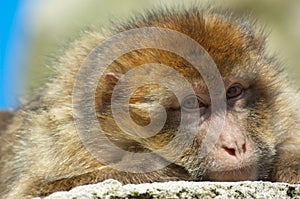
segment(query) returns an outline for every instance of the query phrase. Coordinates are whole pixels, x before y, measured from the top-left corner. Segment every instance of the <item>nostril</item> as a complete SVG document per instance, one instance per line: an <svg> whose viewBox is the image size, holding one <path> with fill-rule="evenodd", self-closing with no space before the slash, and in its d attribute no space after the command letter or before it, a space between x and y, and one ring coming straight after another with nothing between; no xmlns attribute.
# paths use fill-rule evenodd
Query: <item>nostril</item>
<svg viewBox="0 0 300 199"><path fill-rule="evenodd" d="M236 155L235 150L235 149L224 147L223 147L226 152L230 155L235 156Z"/></svg>
<svg viewBox="0 0 300 199"><path fill-rule="evenodd" d="M242 147L243 153L247 152L246 151L246 144L243 144Z"/></svg>

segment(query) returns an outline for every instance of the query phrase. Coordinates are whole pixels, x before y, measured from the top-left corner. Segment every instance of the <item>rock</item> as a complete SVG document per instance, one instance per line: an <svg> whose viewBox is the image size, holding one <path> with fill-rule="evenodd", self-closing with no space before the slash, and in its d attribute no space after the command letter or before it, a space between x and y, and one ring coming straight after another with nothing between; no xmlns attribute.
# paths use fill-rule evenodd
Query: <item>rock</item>
<svg viewBox="0 0 300 199"><path fill-rule="evenodd" d="M63 199L68 198L77 199L86 199L105 198L109 199L128 198L140 198L144 199L149 198L219 198L221 199L226 198L276 198L280 199L291 198L295 198L300 199L300 184L275 183L258 181L254 182L245 181L243 182L188 182L184 181L160 183L139 184L135 185L133 184L123 185L119 182L115 180L105 180L107 181L92 185L79 186L67 192L56 192L45 198L46 199Z"/></svg>

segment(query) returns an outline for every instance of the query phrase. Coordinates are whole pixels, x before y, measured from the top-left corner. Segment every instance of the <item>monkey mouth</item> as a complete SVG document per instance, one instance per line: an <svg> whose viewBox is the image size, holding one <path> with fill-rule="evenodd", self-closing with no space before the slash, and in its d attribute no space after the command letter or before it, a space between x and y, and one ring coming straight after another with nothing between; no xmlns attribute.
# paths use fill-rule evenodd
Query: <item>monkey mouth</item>
<svg viewBox="0 0 300 199"><path fill-rule="evenodd" d="M254 166L246 166L248 167L244 167L236 169L231 170L219 171L208 172L208 178L209 180L218 181L251 181L256 180L256 170Z"/></svg>

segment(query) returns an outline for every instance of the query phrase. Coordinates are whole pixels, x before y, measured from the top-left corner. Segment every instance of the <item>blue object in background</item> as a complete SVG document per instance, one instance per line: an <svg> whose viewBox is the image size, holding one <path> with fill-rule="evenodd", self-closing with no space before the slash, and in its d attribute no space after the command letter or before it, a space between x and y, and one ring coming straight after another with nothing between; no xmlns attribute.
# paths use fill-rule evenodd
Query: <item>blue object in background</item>
<svg viewBox="0 0 300 199"><path fill-rule="evenodd" d="M10 0L2 4L0 11L0 50L1 48L0 57L0 110L7 109L16 109L19 104L19 100L22 88L24 88L24 82L22 78L24 78L24 69L26 66L26 60L25 60L27 51L25 47L25 43L27 42L23 28L22 20L20 12L22 6L21 4L26 1L18 0Z"/></svg>

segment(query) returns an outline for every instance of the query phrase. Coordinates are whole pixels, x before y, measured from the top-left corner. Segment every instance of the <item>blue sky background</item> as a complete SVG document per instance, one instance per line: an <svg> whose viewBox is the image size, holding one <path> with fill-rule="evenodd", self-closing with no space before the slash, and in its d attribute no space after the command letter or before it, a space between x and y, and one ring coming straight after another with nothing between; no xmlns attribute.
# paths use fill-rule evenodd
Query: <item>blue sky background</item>
<svg viewBox="0 0 300 199"><path fill-rule="evenodd" d="M25 76L23 72L26 65L25 58L26 50L25 45L26 39L23 27L20 10L22 6L20 2L27 2L20 0L10 0L0 7L0 23L1 27L0 36L0 50L1 48L0 61L0 109L16 109L19 103L19 98L24 82L22 78Z"/></svg>

